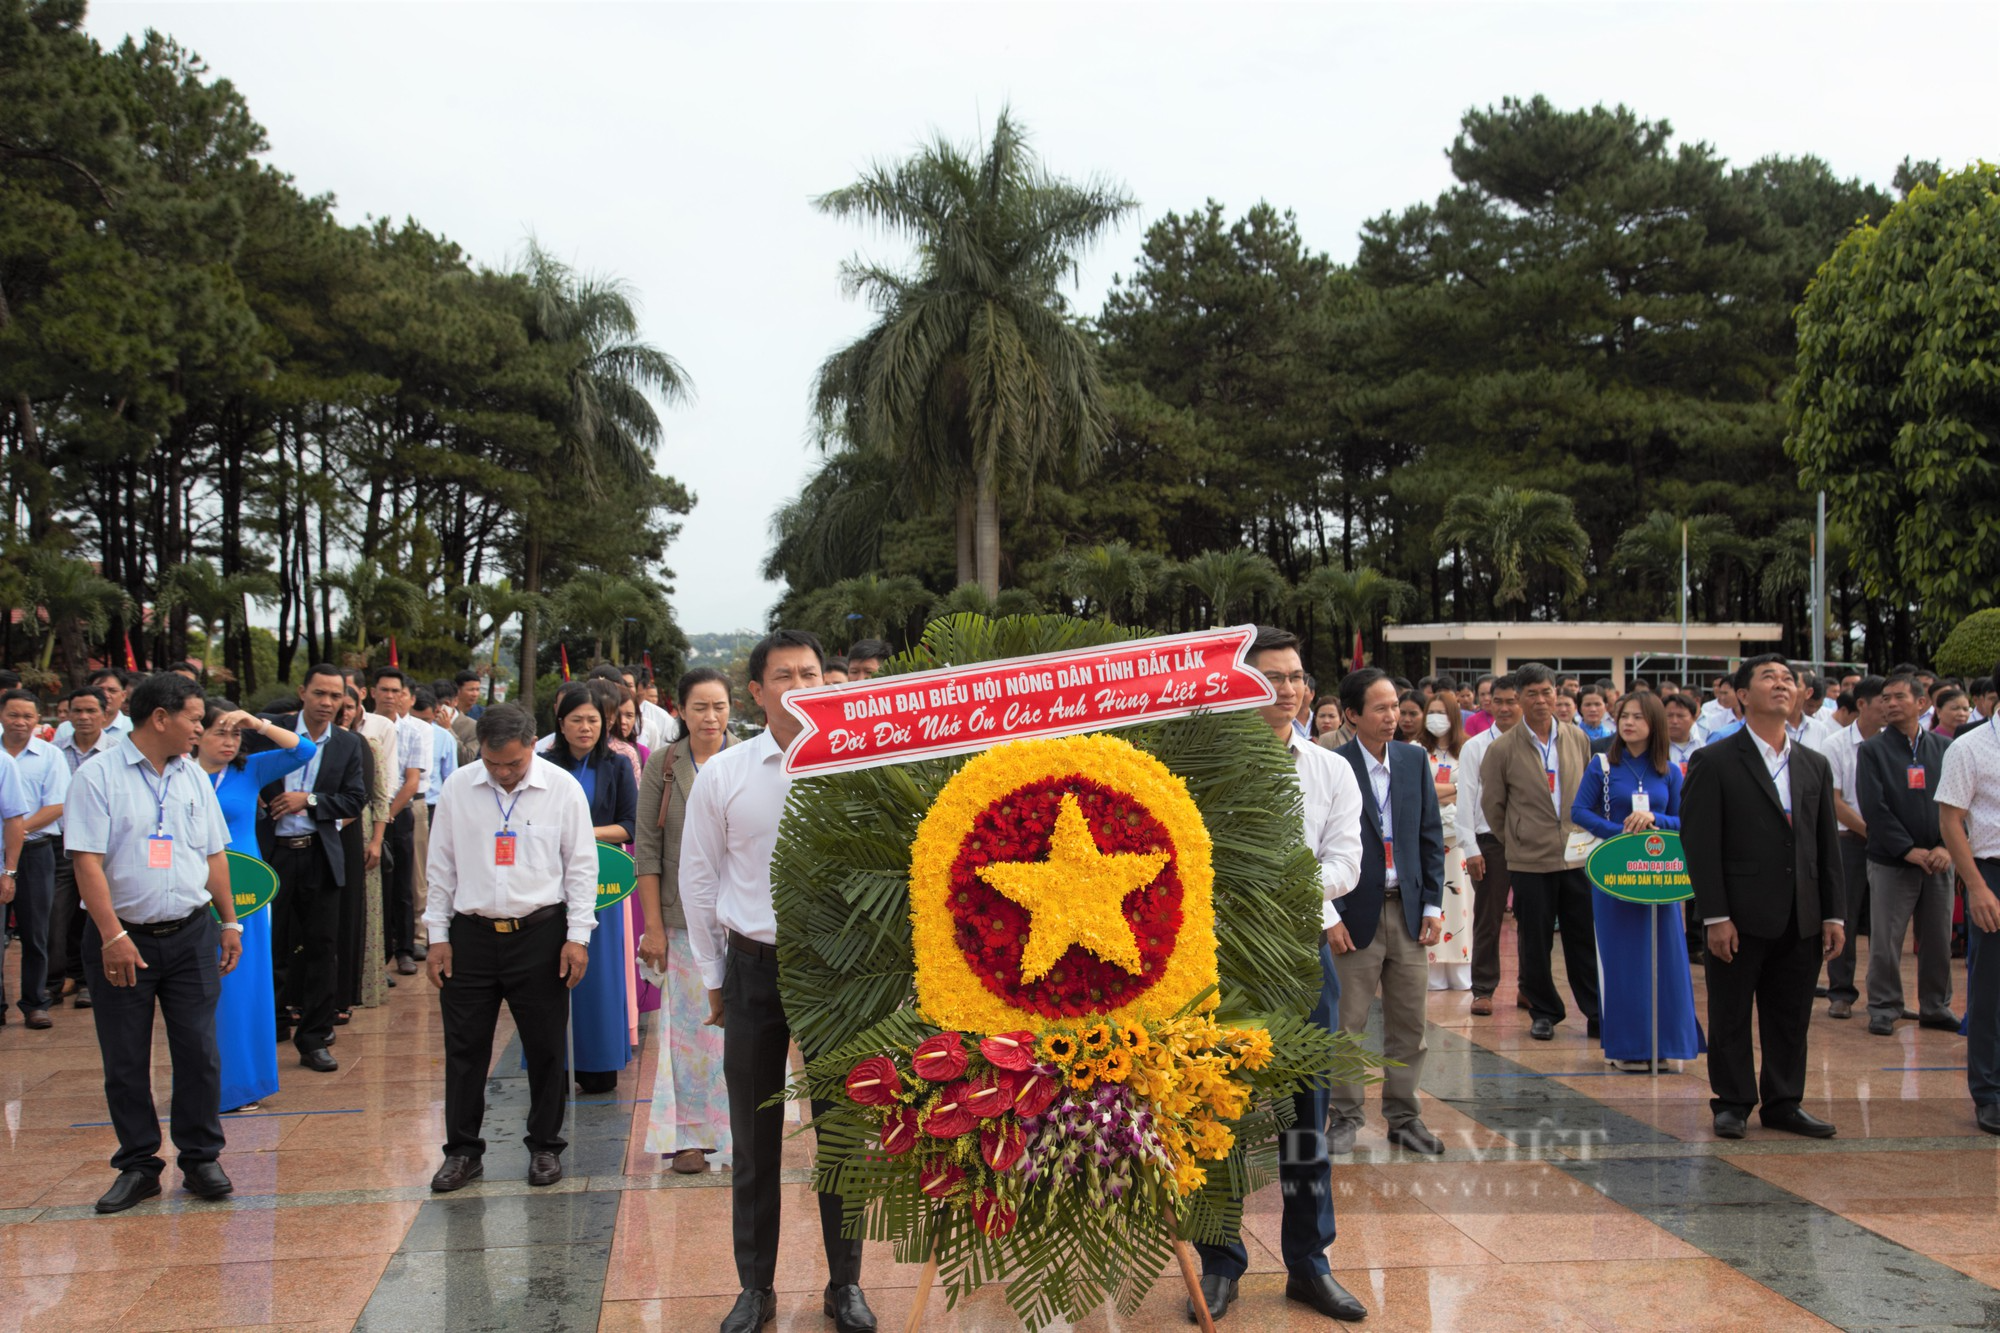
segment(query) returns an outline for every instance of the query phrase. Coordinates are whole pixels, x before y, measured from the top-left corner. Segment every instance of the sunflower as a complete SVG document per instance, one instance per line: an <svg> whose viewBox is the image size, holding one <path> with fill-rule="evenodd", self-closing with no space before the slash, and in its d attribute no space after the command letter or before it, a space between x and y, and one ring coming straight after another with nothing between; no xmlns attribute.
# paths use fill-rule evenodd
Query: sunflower
<svg viewBox="0 0 2000 1333"><path fill-rule="evenodd" d="M1077 1051L1076 1039L1066 1033L1053 1031L1043 1034L1038 1043L1038 1047L1043 1057L1053 1063L1066 1065L1075 1058Z"/></svg>
<svg viewBox="0 0 2000 1333"><path fill-rule="evenodd" d="M1102 1078L1113 1083L1123 1083L1132 1072L1132 1060L1130 1055L1125 1049L1114 1049L1101 1060L1094 1063L1099 1069Z"/></svg>
<svg viewBox="0 0 2000 1333"><path fill-rule="evenodd" d="M1130 1022L1119 1025L1118 1034L1121 1044L1135 1055L1144 1055L1150 1048L1152 1043L1143 1026Z"/></svg>
<svg viewBox="0 0 2000 1333"><path fill-rule="evenodd" d="M1114 1041L1114 1032L1109 1024L1100 1022L1084 1030L1080 1035L1081 1046L1086 1056L1093 1058L1101 1057L1110 1049Z"/></svg>
<svg viewBox="0 0 2000 1333"><path fill-rule="evenodd" d="M1068 1084L1074 1090L1087 1092L1097 1081L1097 1074L1086 1064L1080 1064L1071 1070L1068 1076Z"/></svg>

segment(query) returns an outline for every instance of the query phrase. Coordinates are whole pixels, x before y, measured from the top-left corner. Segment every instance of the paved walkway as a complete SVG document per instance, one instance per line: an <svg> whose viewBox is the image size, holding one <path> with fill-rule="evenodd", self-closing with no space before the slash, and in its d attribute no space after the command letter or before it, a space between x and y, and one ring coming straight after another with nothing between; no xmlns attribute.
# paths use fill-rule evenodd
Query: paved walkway
<svg viewBox="0 0 2000 1333"><path fill-rule="evenodd" d="M1709 1131L1704 1063L1658 1079L1608 1072L1572 1022L1549 1044L1531 1042L1520 1010L1474 1020L1465 994L1435 995L1425 1119L1450 1147L1441 1162L1387 1148L1375 1108L1352 1157L1334 1167L1339 1239L1331 1255L1336 1276L1370 1306L1369 1329L1637 1329L2000 1328L2000 1141L1977 1132L1966 1095L1962 1038L1903 1024L1893 1038L1869 1037L1863 1020L1814 1019L1809 1110L1836 1121L1841 1137L1821 1144L1753 1128L1743 1142L1716 1142ZM713 1330L735 1296L726 1176L675 1177L641 1148L652 1059L628 1071L615 1095L577 1101L569 1119L568 1178L552 1189L528 1191L519 1132L525 1092L512 1047L495 1062L486 1181L448 1198L426 1190L441 1140L442 1043L434 998L409 979L340 1032L334 1076L283 1067L283 1088L256 1113L227 1118L233 1199L209 1204L176 1189L117 1218L97 1218L89 1206L112 1179L97 1054L88 1014L61 1009L52 1032L0 1028L0 1330L238 1328L521 1330ZM778 1330L825 1330L817 1296L824 1280L801 1137L790 1145ZM1275 1187L1249 1204L1252 1268L1228 1325L1250 1330L1328 1327L1283 1298ZM917 1273L871 1245L865 1283L885 1330L902 1328ZM1161 1283L1131 1319L1103 1311L1078 1326L1091 1330L1185 1328L1177 1283ZM926 1329L1018 1329L995 1290L946 1311L934 1300Z"/></svg>

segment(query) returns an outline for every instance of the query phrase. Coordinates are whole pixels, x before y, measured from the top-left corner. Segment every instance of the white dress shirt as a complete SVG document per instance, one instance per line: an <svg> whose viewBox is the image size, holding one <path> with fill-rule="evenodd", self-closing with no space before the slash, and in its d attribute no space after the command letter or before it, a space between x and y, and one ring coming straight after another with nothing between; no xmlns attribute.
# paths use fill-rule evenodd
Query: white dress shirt
<svg viewBox="0 0 2000 1333"><path fill-rule="evenodd" d="M412 714L406 714L395 720L397 735L397 767L399 771L391 791L401 787L402 772L412 768L419 770L420 776L415 799L422 799L426 787L422 775L427 775L433 766L436 744L432 730L432 724Z"/></svg>
<svg viewBox="0 0 2000 1333"><path fill-rule="evenodd" d="M1788 723L1786 728L1788 736L1793 740L1804 744L1824 754L1828 746L1839 730L1837 726L1815 714L1808 714L1796 725Z"/></svg>
<svg viewBox="0 0 2000 1333"><path fill-rule="evenodd" d="M1319 864L1323 896L1322 930L1339 923L1340 918L1333 901L1353 891L1360 877L1362 794L1352 769L1343 757L1291 731L1284 740L1293 757L1303 799L1302 814L1303 841Z"/></svg>
<svg viewBox="0 0 2000 1333"><path fill-rule="evenodd" d="M1363 745L1362 754L1369 773L1373 796L1380 821L1382 838L1385 846L1393 846L1394 830L1392 815L1392 773L1386 761L1388 753L1386 746L1383 759L1379 760ZM1393 889L1400 892L1400 872L1393 865L1393 858L1385 858L1385 890ZM1442 917L1442 906L1426 906L1423 910L1424 917ZM1333 906L1329 901L1327 910L1333 910Z"/></svg>
<svg viewBox="0 0 2000 1333"><path fill-rule="evenodd" d="M1991 723L1955 741L1946 750L1936 796L1937 804L1967 811L1966 830L1973 857L1977 859L2000 859L2000 727Z"/></svg>
<svg viewBox="0 0 2000 1333"><path fill-rule="evenodd" d="M1466 856L1483 856L1476 836L1482 833L1491 834L1491 829L1483 813L1481 795L1482 790L1481 765L1495 738L1503 734L1497 726L1491 726L1468 740L1453 771L1458 788L1458 797L1455 810L1459 846Z"/></svg>
<svg viewBox="0 0 2000 1333"><path fill-rule="evenodd" d="M1736 714L1716 700L1710 700L1702 706L1696 720L1696 733L1705 740L1712 740L1720 729L1736 721Z"/></svg>
<svg viewBox="0 0 2000 1333"><path fill-rule="evenodd" d="M484 761L459 769L443 786L434 813L428 849L426 923L431 943L446 941L454 912L497 919L518 919L544 907L566 902L569 942L587 945L596 924L598 854L588 804L576 778L537 755L519 784L509 793L490 780ZM504 829L513 833L513 865L497 865L497 838Z"/></svg>
<svg viewBox="0 0 2000 1333"><path fill-rule="evenodd" d="M1669 739L1670 761L1678 765L1685 777L1688 764L1694 751L1703 747L1705 743L1699 732L1691 729L1689 740L1682 742L1676 742Z"/></svg>
<svg viewBox="0 0 2000 1333"><path fill-rule="evenodd" d="M680 891L691 950L708 990L722 988L729 931L766 944L776 944L776 924L769 869L792 779L784 770L782 750L768 728L752 740L727 747L702 766L690 790L684 821L680 869Z"/></svg>
<svg viewBox="0 0 2000 1333"><path fill-rule="evenodd" d="M105 720L104 731L110 736L112 747L131 733L132 721L125 713L119 712L111 715ZM74 729L72 722L65 720L58 725L51 743L63 748L73 737Z"/></svg>
<svg viewBox="0 0 2000 1333"><path fill-rule="evenodd" d="M1793 797L1790 767L1793 757L1794 743L1788 726L1783 749L1773 749L1746 722L1745 726L1770 777L1789 822L1793 813L1792 805ZM1729 916L1704 918L1704 925L1712 925L1730 921ZM1841 924L1842 918L1824 918L1826 924Z"/></svg>
<svg viewBox="0 0 2000 1333"><path fill-rule="evenodd" d="M1828 760L1832 773L1836 793L1851 806L1858 810L1857 775L1858 750L1865 740L1857 721L1835 731L1825 743L1817 747Z"/></svg>

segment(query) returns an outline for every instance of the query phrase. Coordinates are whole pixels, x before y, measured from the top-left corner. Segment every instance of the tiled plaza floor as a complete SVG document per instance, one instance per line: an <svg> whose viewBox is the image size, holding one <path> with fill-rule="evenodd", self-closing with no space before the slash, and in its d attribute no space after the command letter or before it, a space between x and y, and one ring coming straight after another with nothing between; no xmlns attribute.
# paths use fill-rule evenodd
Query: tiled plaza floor
<svg viewBox="0 0 2000 1333"><path fill-rule="evenodd" d="M1336 1276L1370 1307L1366 1328L1499 1330L2000 1328L2000 1141L1978 1133L1965 1092L1963 1039L1905 1023L1888 1039L1815 1011L1808 1109L1839 1124L1838 1139L1814 1143L1752 1127L1743 1142L1716 1142L1709 1128L1705 1063L1659 1079L1608 1072L1574 1021L1551 1043L1533 1043L1512 998L1511 962L1495 1017L1473 1019L1466 994L1434 994L1424 1118L1450 1149L1441 1161L1388 1149L1374 1105L1354 1154L1334 1167L1339 1238L1330 1256ZM253 1114L229 1117L226 1163L238 1192L223 1204L192 1199L169 1167L164 1197L108 1219L89 1208L112 1178L97 1053L88 1013L58 1010L53 1031L0 1028L0 1330L240 1328L538 1330L713 1330L735 1296L726 1176L674 1177L641 1148L652 1070L650 1051L608 1096L582 1099L570 1111L566 1180L531 1193L519 1140L523 1086L508 1054L496 1061L486 1180L448 1198L427 1191L441 1143L441 1041L434 993L412 977L338 1034L339 1073L318 1076L281 1060L283 1089ZM802 1137L790 1144L777 1330L820 1330L824 1275ZM1252 1271L1225 1326L1251 1331L1328 1326L1284 1298L1276 1188L1251 1200L1247 1228ZM918 1274L871 1245L864 1280L885 1331L904 1327ZM1130 1317L1103 1310L1077 1327L1101 1331L1186 1327L1178 1282L1162 1282ZM1019 1328L992 1289L948 1311L934 1299L923 1327L963 1331Z"/></svg>

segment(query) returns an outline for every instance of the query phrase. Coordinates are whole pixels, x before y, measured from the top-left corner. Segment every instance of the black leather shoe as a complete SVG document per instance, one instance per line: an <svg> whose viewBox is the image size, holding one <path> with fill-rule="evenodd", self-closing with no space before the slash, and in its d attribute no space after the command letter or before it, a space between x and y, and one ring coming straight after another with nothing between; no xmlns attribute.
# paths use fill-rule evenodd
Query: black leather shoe
<svg viewBox="0 0 2000 1333"><path fill-rule="evenodd" d="M219 1199L233 1193L233 1183L217 1162L209 1161L182 1166L183 1185L192 1193L205 1199Z"/></svg>
<svg viewBox="0 0 2000 1333"><path fill-rule="evenodd" d="M536 1151L531 1154L530 1164L527 1175L527 1183L532 1186L545 1186L554 1184L562 1179L563 1173L559 1155L550 1151Z"/></svg>
<svg viewBox="0 0 2000 1333"><path fill-rule="evenodd" d="M451 1192L459 1189L483 1176L483 1161L478 1157L448 1156L430 1181L430 1188L435 1192Z"/></svg>
<svg viewBox="0 0 2000 1333"><path fill-rule="evenodd" d="M837 1333L873 1333L877 1328L877 1319L867 1303L861 1287L856 1284L828 1285L823 1295L823 1315L833 1320Z"/></svg>
<svg viewBox="0 0 2000 1333"><path fill-rule="evenodd" d="M26 1011L24 1017L25 1026L32 1030L45 1030L52 1027L52 1019L49 1011L45 1008Z"/></svg>
<svg viewBox="0 0 2000 1333"><path fill-rule="evenodd" d="M1553 1039L1554 1033L1554 1021L1544 1018L1536 1018L1531 1022L1530 1035L1532 1039L1540 1041L1549 1041Z"/></svg>
<svg viewBox="0 0 2000 1333"><path fill-rule="evenodd" d="M1931 1017L1924 1017L1919 1019L1919 1026L1928 1029L1947 1031L1956 1034L1960 1026L1960 1020L1955 1017L1946 1015Z"/></svg>
<svg viewBox="0 0 2000 1333"><path fill-rule="evenodd" d="M719 1333L751 1333L775 1318L775 1295L773 1289L743 1289L730 1313L722 1321Z"/></svg>
<svg viewBox="0 0 2000 1333"><path fill-rule="evenodd" d="M1199 1286L1211 1321L1219 1321L1227 1312L1237 1293L1237 1278L1219 1275L1205 1275L1200 1278ZM1201 1321L1191 1298L1185 1303L1189 1322L1197 1324Z"/></svg>
<svg viewBox="0 0 2000 1333"><path fill-rule="evenodd" d="M1813 1138L1830 1138L1836 1135L1836 1126L1798 1108L1785 1115L1777 1118L1765 1117L1762 1122L1766 1128Z"/></svg>
<svg viewBox="0 0 2000 1333"><path fill-rule="evenodd" d="M71 1001L73 1007L77 1009L89 1009L93 1007L93 1001L87 986L79 986Z"/></svg>
<svg viewBox="0 0 2000 1333"><path fill-rule="evenodd" d="M335 1058L324 1047L300 1052L300 1066L316 1072L328 1073L337 1071L339 1066Z"/></svg>
<svg viewBox="0 0 2000 1333"><path fill-rule="evenodd" d="M2000 1135L2000 1104L1989 1104L1975 1107L1976 1121L1980 1129L1989 1134Z"/></svg>
<svg viewBox="0 0 2000 1333"><path fill-rule="evenodd" d="M398 974L406 976L416 975L418 969L413 958L407 954L397 955L395 962L395 969Z"/></svg>
<svg viewBox="0 0 2000 1333"><path fill-rule="evenodd" d="M1871 1035L1882 1036L1890 1036L1894 1035L1896 1019L1885 1015L1879 1015L1871 1014L1868 1024L1868 1031Z"/></svg>
<svg viewBox="0 0 2000 1333"><path fill-rule="evenodd" d="M1329 1155L1345 1155L1351 1153L1354 1149L1358 1126L1356 1122L1343 1119L1336 1119L1329 1126L1326 1137L1326 1149Z"/></svg>
<svg viewBox="0 0 2000 1333"><path fill-rule="evenodd" d="M161 1191L157 1175L143 1170L134 1169L121 1172L111 1188L96 1202L95 1210L102 1215L126 1210L145 1199L159 1195Z"/></svg>
<svg viewBox="0 0 2000 1333"><path fill-rule="evenodd" d="M1327 1273L1305 1276L1295 1274L1288 1276L1284 1297L1309 1305L1327 1318L1345 1321L1359 1321L1366 1317L1366 1308Z"/></svg>
<svg viewBox="0 0 2000 1333"><path fill-rule="evenodd" d="M1444 1144L1418 1119L1413 1119L1400 1126L1390 1128L1387 1137L1391 1145L1427 1155L1443 1154Z"/></svg>
<svg viewBox="0 0 2000 1333"><path fill-rule="evenodd" d="M414 961L419 962L427 961L428 952L426 944L420 943L414 946L411 956Z"/></svg>
<svg viewBox="0 0 2000 1333"><path fill-rule="evenodd" d="M1745 1137L1746 1129L1746 1117L1741 1113L1725 1110L1714 1112L1713 1123L1714 1132L1718 1137L1728 1139L1741 1139Z"/></svg>

